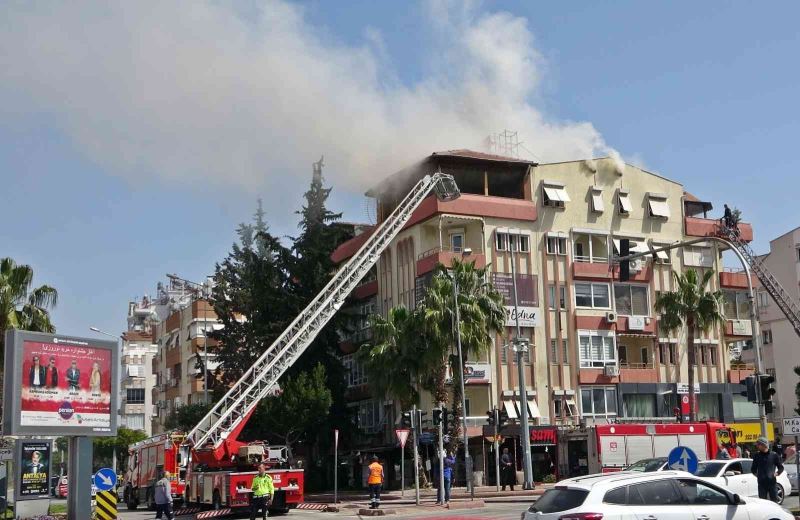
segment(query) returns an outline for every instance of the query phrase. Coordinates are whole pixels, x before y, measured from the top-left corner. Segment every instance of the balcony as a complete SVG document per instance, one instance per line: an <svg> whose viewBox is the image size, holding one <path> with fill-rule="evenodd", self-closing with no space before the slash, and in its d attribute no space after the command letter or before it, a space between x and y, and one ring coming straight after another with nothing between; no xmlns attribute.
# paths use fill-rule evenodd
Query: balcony
<svg viewBox="0 0 800 520"><path fill-rule="evenodd" d="M730 269L726 268L725 270L719 273L721 287L725 288L744 289L748 289L748 282L746 273L740 269ZM757 278L751 274L751 280L754 287L758 285Z"/></svg>
<svg viewBox="0 0 800 520"><path fill-rule="evenodd" d="M728 382L734 384L738 384L747 377L755 373L755 368L753 364L745 363L731 363L731 367L728 371Z"/></svg>
<svg viewBox="0 0 800 520"><path fill-rule="evenodd" d="M616 376L605 376L605 369L601 368L579 368L579 384L615 384L620 382L620 377Z"/></svg>
<svg viewBox="0 0 800 520"><path fill-rule="evenodd" d="M719 231L720 219L711 219L687 216L685 219L685 233L687 236L700 237L722 236ZM748 223L739 223L738 228L740 233L740 237L743 241L748 242L752 241L753 237L752 225Z"/></svg>
<svg viewBox="0 0 800 520"><path fill-rule="evenodd" d="M212 348L218 346L218 341L211 339L207 339L202 336L198 336L191 340L191 345L190 349L192 354L201 353L205 350L212 351Z"/></svg>
<svg viewBox="0 0 800 520"><path fill-rule="evenodd" d="M656 331L656 319L649 317L635 316L637 317L622 316L618 316L617 321L617 332L630 332L636 334L654 336Z"/></svg>
<svg viewBox="0 0 800 520"><path fill-rule="evenodd" d="M650 383L658 381L658 372L652 363L621 363L619 379L621 383Z"/></svg>
<svg viewBox="0 0 800 520"><path fill-rule="evenodd" d="M482 249L478 253L475 249L470 255L463 255L462 252L454 252L445 247L436 247L419 254L417 262L417 276L420 276L433 270L440 263L447 267L451 266L454 259L459 259L465 262L475 262L476 268L482 268L486 266L486 257Z"/></svg>
<svg viewBox="0 0 800 520"><path fill-rule="evenodd" d="M167 366L173 366L177 364L181 363L182 359L181 358L181 348L174 348L167 349L165 358L165 362Z"/></svg>
<svg viewBox="0 0 800 520"><path fill-rule="evenodd" d="M576 256L576 258L572 265L573 275L574 278L597 279L608 279L612 278L612 271L608 263L593 263L583 260L579 260Z"/></svg>
<svg viewBox="0 0 800 520"><path fill-rule="evenodd" d="M362 283L353 290L351 294L351 297L358 300L365 299L375 295L378 293L378 284L377 280L373 278L374 279Z"/></svg>
<svg viewBox="0 0 800 520"><path fill-rule="evenodd" d="M460 197L452 201L442 202L434 196L428 196L412 214L411 218L405 227L408 228L437 214L446 213L454 215L464 215L526 221L535 221L537 217L537 210L535 205L532 201L520 199L462 193Z"/></svg>

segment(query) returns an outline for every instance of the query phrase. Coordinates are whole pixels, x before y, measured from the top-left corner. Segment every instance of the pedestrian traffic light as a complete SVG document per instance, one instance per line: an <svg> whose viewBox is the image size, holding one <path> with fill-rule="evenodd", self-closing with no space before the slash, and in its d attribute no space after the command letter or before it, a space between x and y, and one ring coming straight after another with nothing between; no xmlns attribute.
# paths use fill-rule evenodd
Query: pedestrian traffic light
<svg viewBox="0 0 800 520"><path fill-rule="evenodd" d="M498 427L501 427L507 423L509 419L508 413L504 410L500 410L498 414Z"/></svg>
<svg viewBox="0 0 800 520"><path fill-rule="evenodd" d="M403 411L401 417L401 423L404 428L411 428L412 426L412 412L408 411Z"/></svg>
<svg viewBox="0 0 800 520"><path fill-rule="evenodd" d="M496 423L495 411L497 410L493 409L486 412L487 418L488 416L487 422L489 426L494 426Z"/></svg>
<svg viewBox="0 0 800 520"><path fill-rule="evenodd" d="M442 422L442 409L438 408L434 408L432 411L432 415L433 423L434 426L439 426Z"/></svg>
<svg viewBox="0 0 800 520"><path fill-rule="evenodd" d="M754 403L758 402L758 398L756 386L756 377L751 375L740 381L740 385L741 384L746 386L746 390L740 392L740 395L745 396L749 402L753 402Z"/></svg>
<svg viewBox="0 0 800 520"><path fill-rule="evenodd" d="M629 280L630 276L630 261L626 259L620 261L619 276L619 280L624 282ZM630 254L630 239L621 238L620 241L619 257L624 257Z"/></svg>
<svg viewBox="0 0 800 520"><path fill-rule="evenodd" d="M771 398L776 394L776 390L770 386L775 382L774 376L763 374L759 376L759 381L761 396L761 400L765 405L769 402L770 408L772 407Z"/></svg>

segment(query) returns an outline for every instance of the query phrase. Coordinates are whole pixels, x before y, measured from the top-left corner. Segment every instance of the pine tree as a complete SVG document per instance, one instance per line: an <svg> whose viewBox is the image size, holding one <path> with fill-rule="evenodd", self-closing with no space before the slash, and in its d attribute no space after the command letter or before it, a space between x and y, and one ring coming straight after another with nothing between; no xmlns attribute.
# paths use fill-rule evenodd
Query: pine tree
<svg viewBox="0 0 800 520"><path fill-rule="evenodd" d="M219 344L214 347L224 384L234 383L245 372L279 335L293 318L293 305L287 298L290 253L279 240L268 232L260 199L252 224L242 224L237 228L238 242L233 244L231 254L215 268L215 283L210 300L224 328L209 334L212 339L218 340Z"/></svg>

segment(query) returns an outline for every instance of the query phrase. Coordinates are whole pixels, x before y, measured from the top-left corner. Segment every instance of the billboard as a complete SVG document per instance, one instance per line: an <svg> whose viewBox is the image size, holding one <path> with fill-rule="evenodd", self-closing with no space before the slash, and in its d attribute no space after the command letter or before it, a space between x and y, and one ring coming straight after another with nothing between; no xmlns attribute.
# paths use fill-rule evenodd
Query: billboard
<svg viewBox="0 0 800 520"><path fill-rule="evenodd" d="M108 436L116 435L116 428L118 347L115 342L103 340L13 330L7 332L5 367L5 407L3 411L3 430L6 435L75 435Z"/></svg>
<svg viewBox="0 0 800 520"><path fill-rule="evenodd" d="M521 327L538 327L539 323L537 279L537 275L517 274L513 278L511 274L503 273L492 273L492 285L504 296L504 304L507 314L506 326L516 326L518 316ZM516 279L517 307L514 306L514 283Z"/></svg>
<svg viewBox="0 0 800 520"><path fill-rule="evenodd" d="M16 500L29 500L49 497L49 485L51 469L51 440L37 440L19 439L16 443L16 458L18 462L15 466L17 476L15 490Z"/></svg>

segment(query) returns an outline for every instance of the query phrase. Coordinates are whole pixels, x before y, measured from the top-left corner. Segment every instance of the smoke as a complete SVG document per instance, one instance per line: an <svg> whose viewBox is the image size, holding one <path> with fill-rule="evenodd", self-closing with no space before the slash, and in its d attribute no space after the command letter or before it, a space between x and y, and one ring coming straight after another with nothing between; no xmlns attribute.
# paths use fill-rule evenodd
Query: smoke
<svg viewBox="0 0 800 520"><path fill-rule="evenodd" d="M378 30L365 26L361 45L347 45L309 22L303 7L280 0L263 1L247 7L200 0L192 2L4 2L0 7L0 111L7 120L38 118L57 128L80 154L114 175L137 179L232 186L243 189L284 185L299 174L308 179L311 162L324 152L329 182L359 192L378 179L434 151L455 148L480 148L486 135L504 128L514 129L541 161L557 161L611 153L591 123L549 120L532 102L545 67L526 19L503 12L482 12L468 6L437 2L424 5L421 23L430 29L437 44L424 77L413 83L400 82Z"/></svg>

